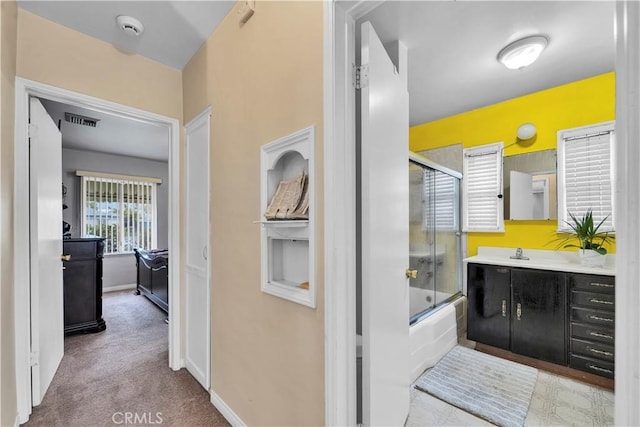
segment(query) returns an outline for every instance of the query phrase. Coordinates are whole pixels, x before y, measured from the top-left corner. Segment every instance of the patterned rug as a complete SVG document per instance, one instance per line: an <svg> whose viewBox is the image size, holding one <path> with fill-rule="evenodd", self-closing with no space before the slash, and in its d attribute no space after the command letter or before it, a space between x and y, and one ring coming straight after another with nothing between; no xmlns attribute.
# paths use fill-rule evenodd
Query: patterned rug
<svg viewBox="0 0 640 427"><path fill-rule="evenodd" d="M420 377L415 384L416 388L502 427L519 427L523 426L537 378L537 369L499 358L457 345L448 353L431 369Z"/></svg>

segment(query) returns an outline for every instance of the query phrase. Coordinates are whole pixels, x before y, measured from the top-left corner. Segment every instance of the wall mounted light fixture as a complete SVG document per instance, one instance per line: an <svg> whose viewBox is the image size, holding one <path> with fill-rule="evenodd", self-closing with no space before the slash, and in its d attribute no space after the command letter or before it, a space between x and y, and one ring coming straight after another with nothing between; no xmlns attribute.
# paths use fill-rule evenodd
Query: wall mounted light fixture
<svg viewBox="0 0 640 427"><path fill-rule="evenodd" d="M549 40L546 36L540 35L526 37L515 41L514 41L502 49L498 54L497 59L506 67L510 69L520 69L525 67L536 61L548 44Z"/></svg>
<svg viewBox="0 0 640 427"><path fill-rule="evenodd" d="M534 124L530 123L525 123L521 125L520 125L517 130L517 135L518 139L524 141L524 140L528 140L532 138L536 135L537 131L537 130Z"/></svg>

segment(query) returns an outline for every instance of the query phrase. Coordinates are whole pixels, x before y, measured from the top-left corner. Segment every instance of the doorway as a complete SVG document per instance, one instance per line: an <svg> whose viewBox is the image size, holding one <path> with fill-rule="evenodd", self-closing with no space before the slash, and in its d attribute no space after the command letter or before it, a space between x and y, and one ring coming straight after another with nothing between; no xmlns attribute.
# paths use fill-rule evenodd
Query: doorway
<svg viewBox="0 0 640 427"><path fill-rule="evenodd" d="M180 223L179 194L180 172L179 121L175 119L36 82L18 78L16 78L16 124L14 168L15 172L15 194L29 194L29 135L28 130L29 108L29 98L34 97L62 103L95 111L99 111L123 118L151 124L165 128L169 140L168 225L168 247L172 255L169 262L169 310L171 314L169 326L169 367L175 370L185 367L181 352L182 344L180 302ZM31 412L31 360L35 355L31 355L30 338L31 334L30 307L30 250L29 239L15 239L14 252L15 283L23 285L15 288L16 326L16 358L18 413L20 422L26 422ZM29 226L30 210L28 197L16 197L15 202L14 229L17 236L29 236Z"/></svg>

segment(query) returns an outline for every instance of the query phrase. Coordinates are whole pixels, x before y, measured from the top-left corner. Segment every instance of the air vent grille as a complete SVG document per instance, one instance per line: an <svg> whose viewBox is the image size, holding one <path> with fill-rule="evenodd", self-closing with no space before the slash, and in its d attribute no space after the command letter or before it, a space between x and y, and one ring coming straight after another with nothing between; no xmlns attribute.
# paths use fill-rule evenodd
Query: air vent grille
<svg viewBox="0 0 640 427"><path fill-rule="evenodd" d="M97 127L101 119L96 119L72 113L65 112L65 121L75 124L84 126L93 127Z"/></svg>

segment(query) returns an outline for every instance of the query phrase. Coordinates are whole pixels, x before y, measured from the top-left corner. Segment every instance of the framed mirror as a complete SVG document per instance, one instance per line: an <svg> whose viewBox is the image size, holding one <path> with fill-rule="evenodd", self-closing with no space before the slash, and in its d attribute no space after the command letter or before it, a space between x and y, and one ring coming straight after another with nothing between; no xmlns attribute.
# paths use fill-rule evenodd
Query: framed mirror
<svg viewBox="0 0 640 427"><path fill-rule="evenodd" d="M503 179L504 213L505 219L514 220L542 220L557 219L556 160L557 155L555 149L541 151L505 157L503 161Z"/></svg>

